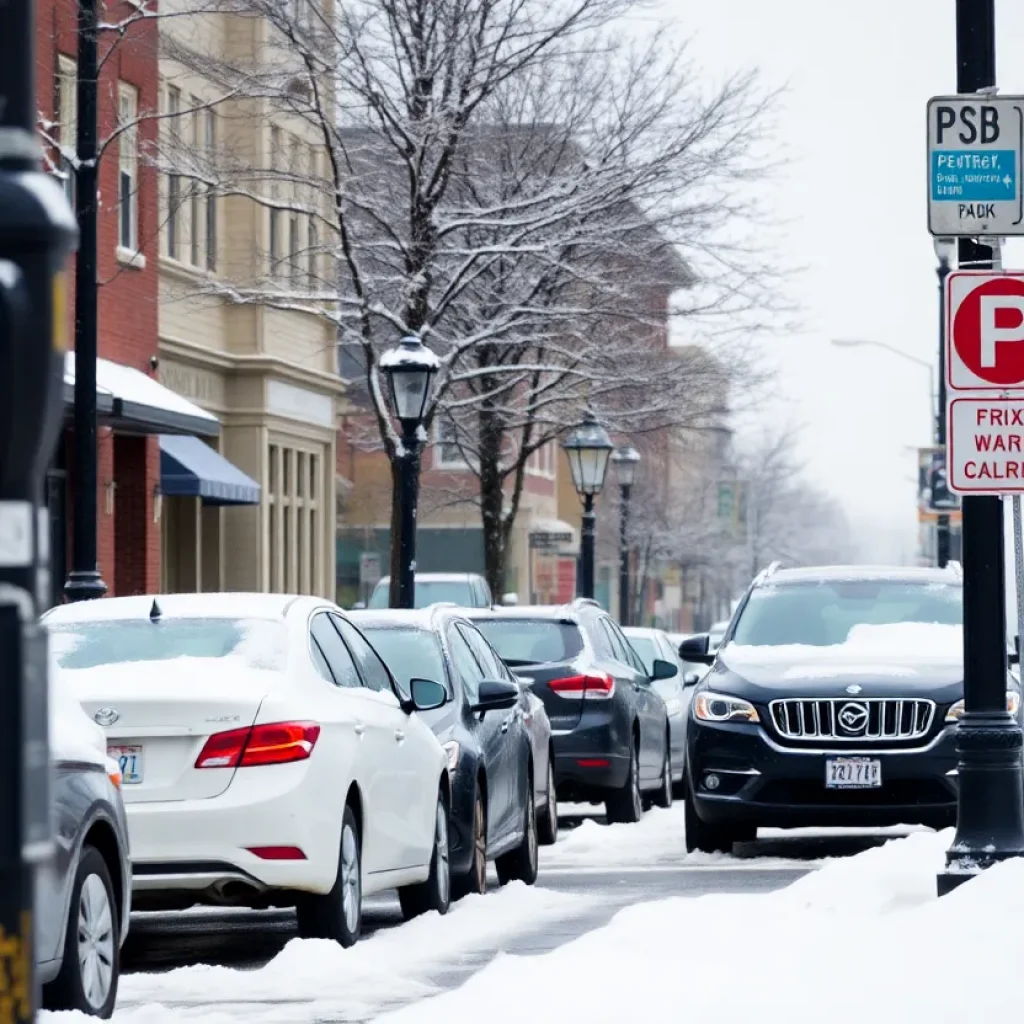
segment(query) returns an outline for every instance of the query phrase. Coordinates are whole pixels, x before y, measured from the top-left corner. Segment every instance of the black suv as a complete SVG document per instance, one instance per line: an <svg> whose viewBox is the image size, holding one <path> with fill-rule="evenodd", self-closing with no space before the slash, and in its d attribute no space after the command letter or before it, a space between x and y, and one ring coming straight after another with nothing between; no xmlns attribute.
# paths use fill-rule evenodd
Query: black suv
<svg viewBox="0 0 1024 1024"><path fill-rule="evenodd" d="M567 606L512 607L488 612L467 611L486 638L518 676L528 681L543 703L550 720L555 752L555 776L558 799L605 803L609 822L636 822L641 817L645 800L663 807L672 803L672 769L666 706L651 684L654 679L670 678L678 673L678 665L656 660L652 677L617 625L594 601L581 599Z"/></svg>
<svg viewBox="0 0 1024 1024"><path fill-rule="evenodd" d="M954 726L963 711L962 624L962 582L958 569L875 569L864 567L780 569L773 566L755 579L738 608L716 653L710 652L708 635L693 636L679 645L682 658L713 665L694 691L687 730L686 840L689 850L730 851L734 842L752 840L761 827L874 826L918 823L942 828L955 822L957 791ZM1019 684L1007 675L1007 707L1020 715Z"/></svg>

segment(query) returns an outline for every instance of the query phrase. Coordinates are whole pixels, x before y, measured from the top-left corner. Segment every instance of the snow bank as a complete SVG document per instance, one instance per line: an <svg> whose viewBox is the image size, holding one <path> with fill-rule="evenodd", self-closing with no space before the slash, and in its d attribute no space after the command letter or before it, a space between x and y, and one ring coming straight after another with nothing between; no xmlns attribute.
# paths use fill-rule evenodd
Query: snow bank
<svg viewBox="0 0 1024 1024"><path fill-rule="evenodd" d="M439 1021L475 1019L484 1005L488 1024L512 1024L574 1021L601 1022L685 1020L690 1024L748 1024L755 1019L800 1024L906 1023L952 1024L1017 1015L1018 948L1013 940L1024 912L1024 860L1008 862L984 873L941 901L935 897L935 879L953 835L947 832L919 833L849 859L834 862L779 892L679 898L637 905L620 912L608 925L550 953L531 957L501 956L458 989L380 1018L382 1024L435 1024ZM567 985L566 978L594 978L595 965L615 965L600 974L600 983ZM941 973L955 949L955 972Z"/></svg>
<svg viewBox="0 0 1024 1024"><path fill-rule="evenodd" d="M431 913L397 928L382 931L346 951L331 941L293 939L267 966L255 971L203 965L185 967L159 974L133 974L122 978L115 1024L162 1024L187 1020L193 1024L236 1024L241 1018L252 1024L322 1020L364 1020L389 1006L435 994L439 989L427 979L440 968L457 964L461 958L502 947L511 936L543 928L547 923L586 911L597 901L581 895L559 893L514 883L486 896L470 896L456 904L445 918ZM52 1024L72 1024L69 1017L43 1014L40 1018Z"/></svg>

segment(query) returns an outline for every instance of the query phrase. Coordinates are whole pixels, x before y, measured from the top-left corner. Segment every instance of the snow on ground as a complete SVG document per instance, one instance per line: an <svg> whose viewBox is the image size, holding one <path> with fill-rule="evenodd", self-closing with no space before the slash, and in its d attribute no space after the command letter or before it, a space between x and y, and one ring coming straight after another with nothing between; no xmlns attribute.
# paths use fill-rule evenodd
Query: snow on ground
<svg viewBox="0 0 1024 1024"><path fill-rule="evenodd" d="M242 1018L249 1024L286 1024L293 1021L365 1019L397 1003L435 994L440 989L426 979L433 973L483 949L501 949L511 937L543 928L547 923L587 911L597 901L582 895L560 893L513 883L494 893L462 899L444 918L432 913L397 928L385 930L346 950L329 941L294 939L265 967L252 971L202 965L190 966L163 973L123 976L114 1024L236 1024ZM92 1018L65 1014L40 1014L40 1020L52 1024L87 1024Z"/></svg>
<svg viewBox="0 0 1024 1024"><path fill-rule="evenodd" d="M635 1020L684 1019L691 1024L748 1024L753 1020L799 1024L863 1024L901 1024L917 1020L940 1024L1018 1016L1019 949L1014 939L1024 912L1024 860L1014 860L988 870L940 901L935 895L937 877L954 834L950 831L918 833L844 860L837 860L771 894L720 894L639 904L622 911L607 925L547 954L529 957L500 956L456 990L380 1018L380 1024L436 1024L443 1021L475 1019L484 1006L488 1024L510 1024L579 1021L597 1024ZM591 978L589 984L566 984L566 978ZM954 974L941 975L941 965L953 963ZM595 982L594 965L606 965Z"/></svg>

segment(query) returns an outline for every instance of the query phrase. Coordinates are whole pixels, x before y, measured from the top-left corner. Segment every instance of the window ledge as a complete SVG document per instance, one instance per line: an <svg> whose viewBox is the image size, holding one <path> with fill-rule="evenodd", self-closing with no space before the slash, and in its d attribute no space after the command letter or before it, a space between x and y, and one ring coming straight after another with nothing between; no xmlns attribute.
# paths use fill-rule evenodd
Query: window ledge
<svg viewBox="0 0 1024 1024"><path fill-rule="evenodd" d="M146 268L146 257L142 252L119 245L116 248L116 256L117 262L123 266L133 269L142 270Z"/></svg>
<svg viewBox="0 0 1024 1024"><path fill-rule="evenodd" d="M216 273L203 267L191 264L165 254L160 254L160 270L182 280L206 280L214 277Z"/></svg>

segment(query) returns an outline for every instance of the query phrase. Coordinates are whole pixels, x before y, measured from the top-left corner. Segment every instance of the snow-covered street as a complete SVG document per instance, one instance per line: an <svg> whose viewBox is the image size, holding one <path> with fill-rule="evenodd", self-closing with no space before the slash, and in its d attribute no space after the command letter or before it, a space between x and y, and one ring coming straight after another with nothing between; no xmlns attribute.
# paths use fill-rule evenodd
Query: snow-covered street
<svg viewBox="0 0 1024 1024"><path fill-rule="evenodd" d="M683 854L683 811L650 811L638 825L603 825L589 808L565 807L568 823L557 846L544 850L539 881L532 889L519 883L459 902L445 918L430 915L405 925L386 898L367 907L368 936L350 951L325 942L296 939L288 914L208 911L136 915L133 964L122 981L115 1021L124 1024L394 1021L398 1024L444 1021L486 1000L489 1021L624 1020L649 1006L651 1017L678 999L682 985L692 1021L738 1021L763 1012L762 994L794 971L815 982L786 1004L786 1021L820 1018L822 1001L846 993L829 1020L861 1019L883 991L898 1020L908 1019L921 995L900 985L948 940L950 914L977 940L979 970L1011 955L999 924L1024 900L1024 871L1007 867L939 905L932 894L949 834L921 833L902 839L906 831L766 833L732 857ZM157 954L160 943L179 942L196 960L206 948L219 950L209 963L162 970L168 961ZM728 952L743 948L758 952L742 960L744 985L709 985ZM599 985L563 986L565 976L592 976L594 962L612 964ZM936 992L933 1019L952 1020L946 993ZM263 926L272 952L261 958L253 940ZM1020 878L1021 899L998 900ZM70 1024L74 1016L47 1015L50 1024Z"/></svg>

